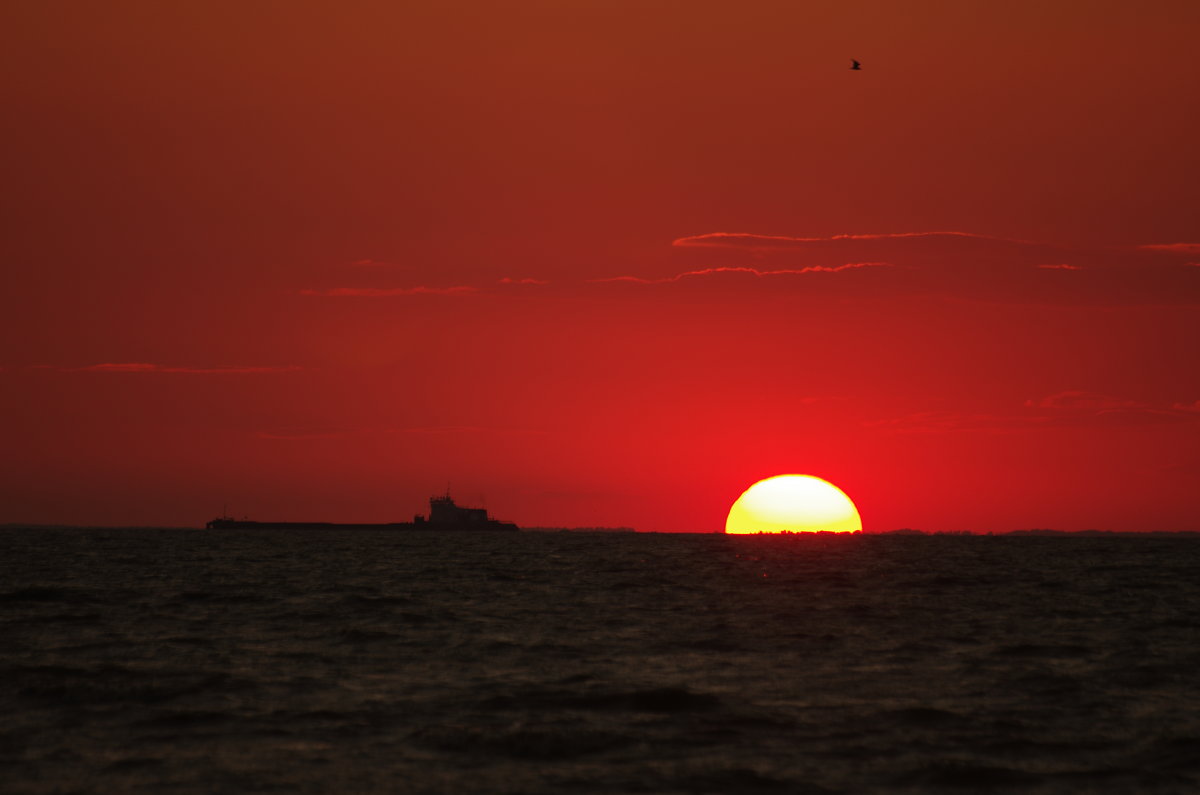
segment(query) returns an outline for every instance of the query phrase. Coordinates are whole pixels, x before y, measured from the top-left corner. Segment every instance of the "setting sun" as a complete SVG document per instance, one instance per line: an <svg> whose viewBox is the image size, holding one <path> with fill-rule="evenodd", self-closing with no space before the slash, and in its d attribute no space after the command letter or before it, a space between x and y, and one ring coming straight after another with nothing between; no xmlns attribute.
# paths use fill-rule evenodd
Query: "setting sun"
<svg viewBox="0 0 1200 795"><path fill-rule="evenodd" d="M752 485L732 504L727 518L725 532L732 534L796 532L856 532L862 530L862 522L856 507L847 495L837 487L822 479L809 475L787 474L764 479Z"/></svg>

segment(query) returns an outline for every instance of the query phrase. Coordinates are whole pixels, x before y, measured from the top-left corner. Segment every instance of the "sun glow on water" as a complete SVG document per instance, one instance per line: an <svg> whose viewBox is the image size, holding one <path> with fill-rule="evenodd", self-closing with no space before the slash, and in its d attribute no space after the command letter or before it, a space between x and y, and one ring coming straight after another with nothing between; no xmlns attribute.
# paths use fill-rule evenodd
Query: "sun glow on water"
<svg viewBox="0 0 1200 795"><path fill-rule="evenodd" d="M808 475L788 474L764 479L752 485L731 506L726 522L725 532L732 534L798 532L857 532L862 530L861 518L855 505L842 490L823 479Z"/></svg>

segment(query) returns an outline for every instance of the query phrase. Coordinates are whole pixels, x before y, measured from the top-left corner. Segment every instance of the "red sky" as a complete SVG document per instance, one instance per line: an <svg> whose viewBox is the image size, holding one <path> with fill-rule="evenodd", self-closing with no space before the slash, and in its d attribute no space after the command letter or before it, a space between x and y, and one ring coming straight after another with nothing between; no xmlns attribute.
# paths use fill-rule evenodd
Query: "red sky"
<svg viewBox="0 0 1200 795"><path fill-rule="evenodd" d="M686 2L611 0L480 2L118 2L6 4L0 14L4 289L0 294L0 522L200 525L222 509L260 519L404 520L442 488L524 525L632 525L644 530L718 530L738 493L759 478L789 472L816 474L841 486L858 504L867 529L1200 529L1200 145L1199 3L1178 2Z"/></svg>

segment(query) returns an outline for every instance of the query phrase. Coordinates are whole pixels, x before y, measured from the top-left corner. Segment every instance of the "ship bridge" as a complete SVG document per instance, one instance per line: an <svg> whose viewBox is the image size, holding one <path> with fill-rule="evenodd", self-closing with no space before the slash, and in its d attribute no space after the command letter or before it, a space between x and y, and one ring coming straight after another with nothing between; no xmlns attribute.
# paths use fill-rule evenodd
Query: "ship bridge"
<svg viewBox="0 0 1200 795"><path fill-rule="evenodd" d="M430 498L430 512L428 521L432 524L488 524L489 518L486 509L476 508L466 508L457 506L449 495Z"/></svg>

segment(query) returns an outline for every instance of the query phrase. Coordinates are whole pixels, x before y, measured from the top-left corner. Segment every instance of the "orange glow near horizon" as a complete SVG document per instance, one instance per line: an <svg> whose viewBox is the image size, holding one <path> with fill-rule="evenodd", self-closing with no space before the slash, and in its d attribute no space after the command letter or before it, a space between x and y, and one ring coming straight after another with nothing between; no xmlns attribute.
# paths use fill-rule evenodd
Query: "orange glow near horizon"
<svg viewBox="0 0 1200 795"><path fill-rule="evenodd" d="M790 474L776 476L759 481L746 490L731 506L726 522L725 533L732 534L797 532L857 532L862 530L862 523L857 508L847 495L837 487L823 479L807 475Z"/></svg>

